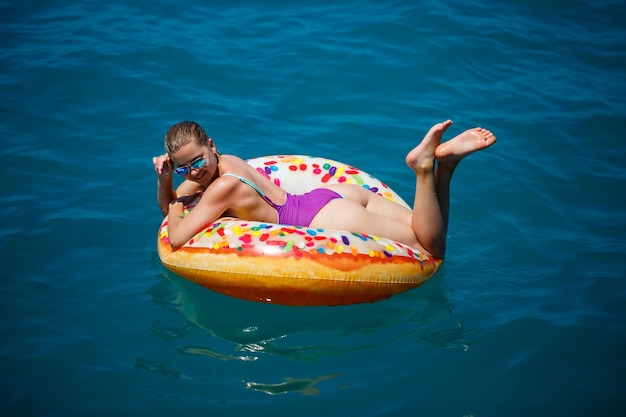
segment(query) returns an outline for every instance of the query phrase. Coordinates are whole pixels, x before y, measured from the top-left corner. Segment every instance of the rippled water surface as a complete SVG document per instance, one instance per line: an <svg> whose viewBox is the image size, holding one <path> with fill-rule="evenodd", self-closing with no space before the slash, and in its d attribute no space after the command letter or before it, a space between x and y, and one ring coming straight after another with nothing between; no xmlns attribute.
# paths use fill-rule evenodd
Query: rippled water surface
<svg viewBox="0 0 626 417"><path fill-rule="evenodd" d="M626 412L626 314L625 256L626 122L626 6L617 1L540 2L536 1L246 2L95 2L40 1L0 3L0 118L2 191L0 195L1 329L1 415L32 416L139 415L459 416L622 415ZM332 157L367 170L411 201L414 181L403 160L431 124L452 118L451 136L477 124L497 133L497 145L464 161L454 176L447 259L441 271L421 287L375 304L301 308L245 302L205 290L163 269L156 252L156 233L160 220L151 157L162 152L162 138L169 125L186 118L199 121L225 152L243 156L301 153Z"/></svg>

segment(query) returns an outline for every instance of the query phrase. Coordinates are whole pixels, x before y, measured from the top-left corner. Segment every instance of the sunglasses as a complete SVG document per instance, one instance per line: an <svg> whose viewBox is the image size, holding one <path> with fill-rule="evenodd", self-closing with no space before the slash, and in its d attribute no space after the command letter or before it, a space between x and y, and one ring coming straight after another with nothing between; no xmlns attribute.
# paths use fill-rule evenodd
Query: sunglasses
<svg viewBox="0 0 626 417"><path fill-rule="evenodd" d="M207 160L203 157L199 157L199 158L186 165L180 166L174 169L174 171L178 174L182 176L186 176L190 173L191 169L198 170L205 167L207 164Z"/></svg>

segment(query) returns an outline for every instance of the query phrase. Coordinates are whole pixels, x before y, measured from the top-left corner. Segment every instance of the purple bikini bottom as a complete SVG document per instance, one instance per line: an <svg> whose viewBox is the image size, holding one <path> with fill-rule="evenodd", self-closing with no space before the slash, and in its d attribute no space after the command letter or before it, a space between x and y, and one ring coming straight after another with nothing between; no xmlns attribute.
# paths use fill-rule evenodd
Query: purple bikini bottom
<svg viewBox="0 0 626 417"><path fill-rule="evenodd" d="M322 188L318 188L301 195L294 195L287 193L284 205L275 205L278 215L278 223L291 225L308 227L317 213L329 202L334 199L343 198L340 194L331 190Z"/></svg>

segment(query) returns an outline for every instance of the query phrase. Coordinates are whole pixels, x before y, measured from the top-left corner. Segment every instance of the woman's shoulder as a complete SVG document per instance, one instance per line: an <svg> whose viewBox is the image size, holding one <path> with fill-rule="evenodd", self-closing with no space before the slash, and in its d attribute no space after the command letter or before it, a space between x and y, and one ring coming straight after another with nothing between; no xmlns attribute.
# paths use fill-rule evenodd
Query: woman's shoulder
<svg viewBox="0 0 626 417"><path fill-rule="evenodd" d="M247 165L246 161L239 157L235 155L229 154L220 154L219 159L220 157L220 162L228 164L245 165Z"/></svg>
<svg viewBox="0 0 626 417"><path fill-rule="evenodd" d="M244 160L237 156L233 155L220 155L220 171L223 173L229 173L240 174L244 172L248 172L249 165Z"/></svg>
<svg viewBox="0 0 626 417"><path fill-rule="evenodd" d="M255 177L256 169L250 165L244 160L237 156L233 155L220 155L221 163L221 170L222 175L225 173L234 174L240 176L251 177Z"/></svg>

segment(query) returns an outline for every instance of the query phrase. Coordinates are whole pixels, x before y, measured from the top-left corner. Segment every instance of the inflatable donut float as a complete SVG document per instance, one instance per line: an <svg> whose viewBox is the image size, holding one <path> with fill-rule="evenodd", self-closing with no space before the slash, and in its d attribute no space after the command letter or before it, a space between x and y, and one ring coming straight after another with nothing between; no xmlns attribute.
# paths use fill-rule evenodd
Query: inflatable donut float
<svg viewBox="0 0 626 417"><path fill-rule="evenodd" d="M352 304L377 301L418 286L435 274L442 262L415 249L388 239L346 231L323 229L240 220L235 218L220 218L197 234L177 251L172 251L168 238L166 217L160 226L158 238L158 252L163 265L168 269L195 283L220 293L243 299L277 304L306 306ZM324 158L293 155L254 158L247 162L287 191L294 194L300 194L322 186L337 183L351 183L359 185L404 206L409 207L396 193L380 181L363 171L339 162ZM193 210L193 203L186 210Z"/></svg>

